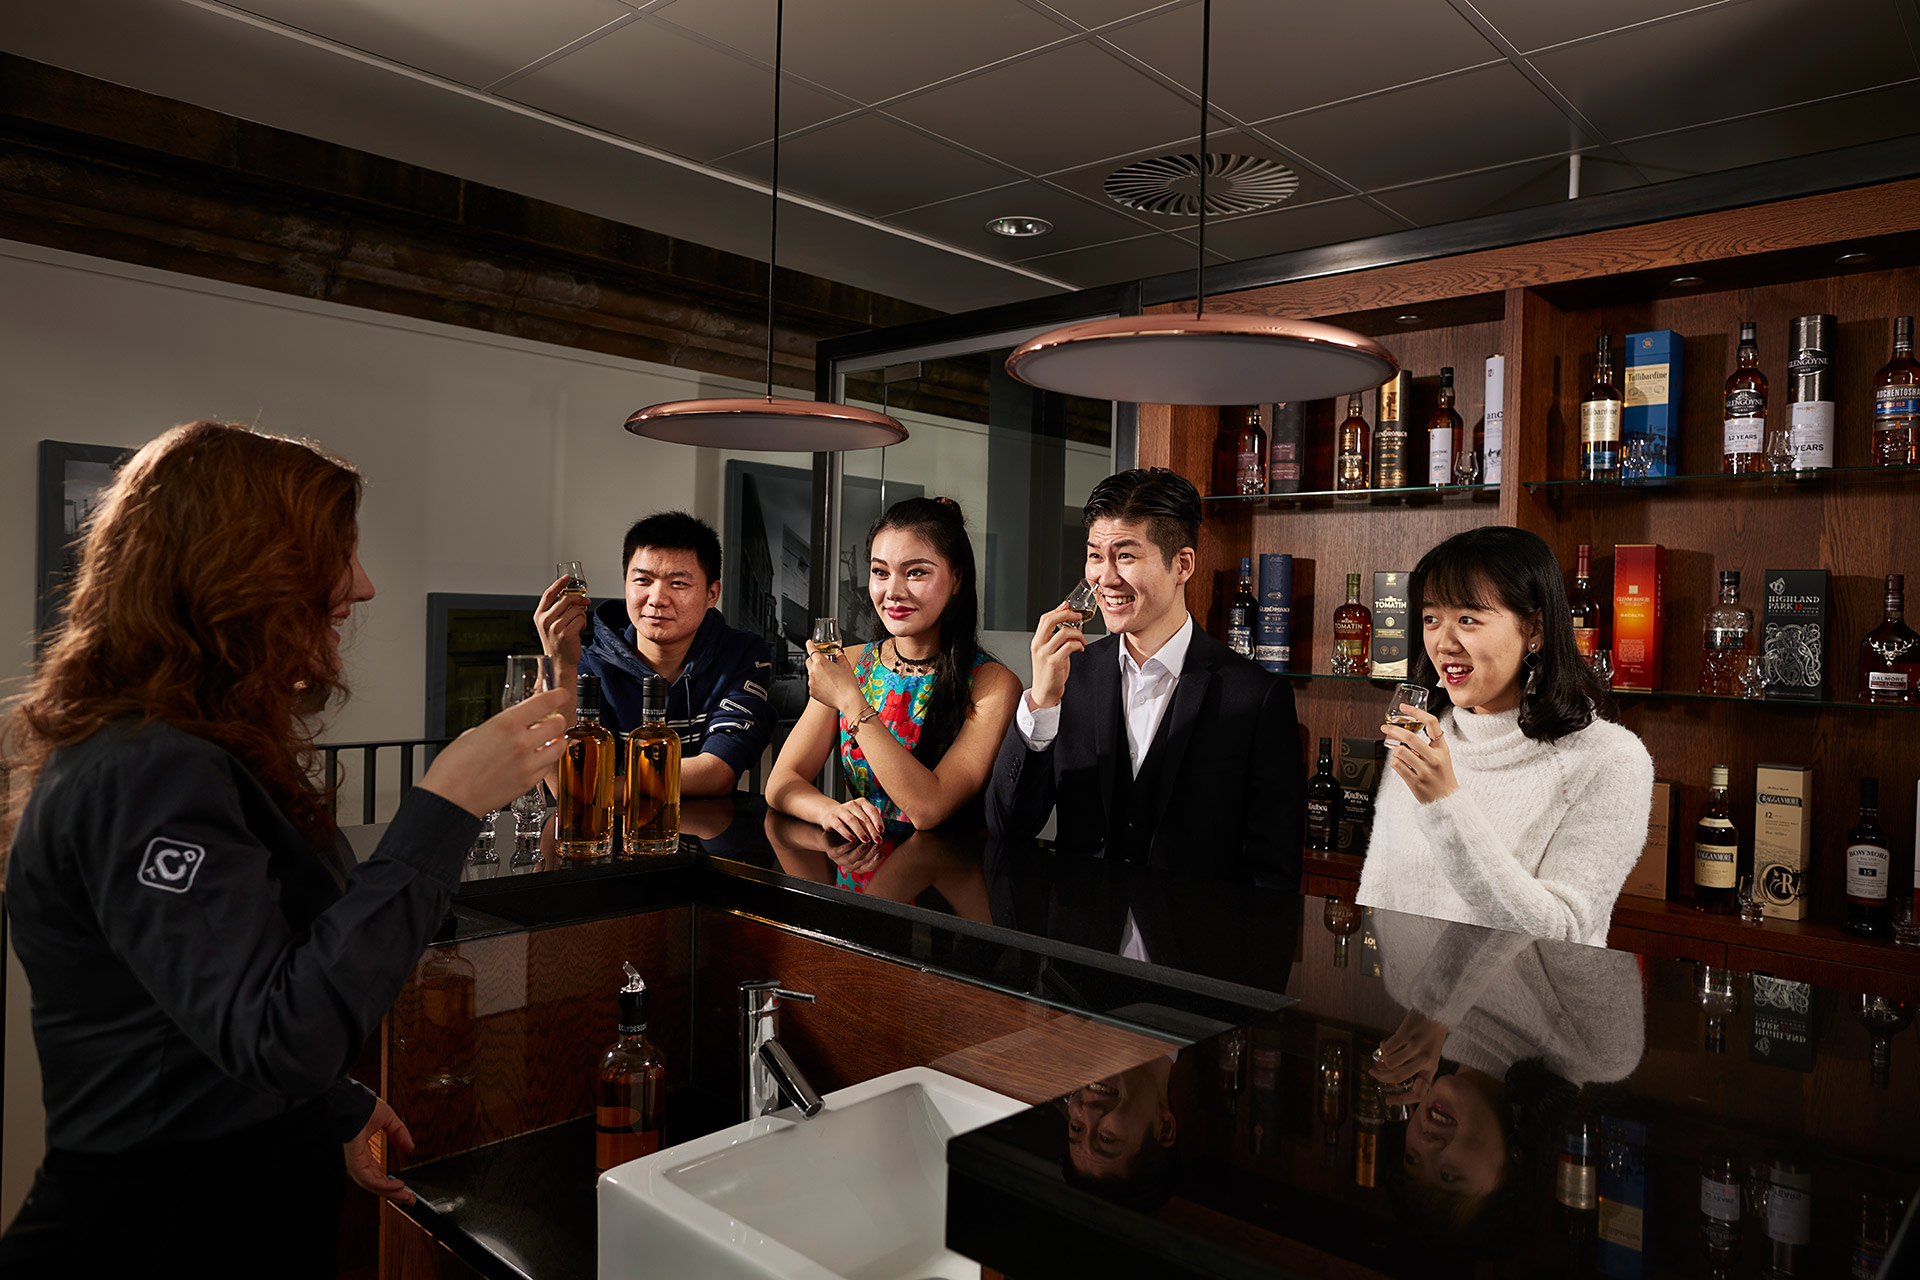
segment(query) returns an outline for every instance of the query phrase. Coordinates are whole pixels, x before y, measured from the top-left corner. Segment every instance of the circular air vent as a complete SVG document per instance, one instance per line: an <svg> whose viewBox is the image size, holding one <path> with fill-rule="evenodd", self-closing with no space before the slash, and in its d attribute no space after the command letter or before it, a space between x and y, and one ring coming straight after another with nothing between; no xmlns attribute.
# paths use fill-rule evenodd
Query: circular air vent
<svg viewBox="0 0 1920 1280"><path fill-rule="evenodd" d="M1199 215L1200 159L1192 154L1175 154L1131 163L1111 173L1104 182L1105 193L1120 205L1133 210L1161 215L1193 217ZM1285 165L1262 157L1216 153L1206 155L1208 216L1248 213L1283 202L1292 196L1300 184L1297 175Z"/></svg>

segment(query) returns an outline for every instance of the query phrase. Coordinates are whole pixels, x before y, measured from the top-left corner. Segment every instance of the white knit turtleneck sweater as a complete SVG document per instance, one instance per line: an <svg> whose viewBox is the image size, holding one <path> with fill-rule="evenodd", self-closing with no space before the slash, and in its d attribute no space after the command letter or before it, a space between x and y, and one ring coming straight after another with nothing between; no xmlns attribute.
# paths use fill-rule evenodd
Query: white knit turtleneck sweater
<svg viewBox="0 0 1920 1280"><path fill-rule="evenodd" d="M1439 716L1459 786L1452 795L1421 805L1389 765L1379 788L1375 823L1356 901L1365 905L1604 947L1613 905L1646 840L1654 769L1643 743L1628 730L1602 719L1551 744L1530 740L1518 728L1518 710L1478 715L1448 707Z"/></svg>

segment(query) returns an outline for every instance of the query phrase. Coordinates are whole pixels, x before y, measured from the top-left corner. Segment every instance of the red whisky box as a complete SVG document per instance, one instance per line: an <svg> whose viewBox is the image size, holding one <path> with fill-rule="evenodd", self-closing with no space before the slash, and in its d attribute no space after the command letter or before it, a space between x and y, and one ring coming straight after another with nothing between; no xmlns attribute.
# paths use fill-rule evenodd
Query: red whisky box
<svg viewBox="0 0 1920 1280"><path fill-rule="evenodd" d="M1622 544L1615 547L1613 627L1613 689L1651 693L1661 688L1664 627L1664 585L1666 561L1665 547L1657 544Z"/></svg>

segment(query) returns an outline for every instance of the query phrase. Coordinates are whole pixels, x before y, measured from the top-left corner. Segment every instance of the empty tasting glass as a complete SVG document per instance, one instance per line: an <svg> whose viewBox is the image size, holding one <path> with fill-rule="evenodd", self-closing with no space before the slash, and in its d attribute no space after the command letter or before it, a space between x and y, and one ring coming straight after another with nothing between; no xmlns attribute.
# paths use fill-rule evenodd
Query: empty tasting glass
<svg viewBox="0 0 1920 1280"><path fill-rule="evenodd" d="M582 561L562 561L555 564L555 577L568 579L562 590L562 594L571 595L586 595L587 585L583 572Z"/></svg>
<svg viewBox="0 0 1920 1280"><path fill-rule="evenodd" d="M1097 609L1097 588L1083 577L1068 594L1064 605L1080 615L1080 628L1084 630L1085 625L1091 621ZM1056 630L1064 629L1068 624L1061 624Z"/></svg>
<svg viewBox="0 0 1920 1280"><path fill-rule="evenodd" d="M1610 684L1613 673L1613 667L1611 659L1611 651L1607 649L1598 649L1590 660L1589 665L1594 674L1605 684Z"/></svg>
<svg viewBox="0 0 1920 1280"><path fill-rule="evenodd" d="M1738 876L1735 891L1735 899L1739 918L1744 923L1752 925L1764 925L1764 897L1759 893L1755 877L1750 874Z"/></svg>
<svg viewBox="0 0 1920 1280"><path fill-rule="evenodd" d="M810 643L814 651L828 656L832 660L837 662L843 646L840 625L836 617L814 619Z"/></svg>
<svg viewBox="0 0 1920 1280"><path fill-rule="evenodd" d="M503 710L556 687L553 658L544 654L508 655L506 662L506 678L502 701ZM546 812L545 798L541 783L535 783L529 790L512 802L511 809L515 816L516 830L513 865L523 866L540 858L540 835ZM556 719L556 737L565 730Z"/></svg>
<svg viewBox="0 0 1920 1280"><path fill-rule="evenodd" d="M1422 685L1404 682L1397 685L1390 701L1386 716L1387 723L1411 730L1421 731L1420 721L1402 709L1403 706L1410 706L1423 711L1427 708L1429 690ZM1388 747L1395 745L1393 739L1388 739Z"/></svg>

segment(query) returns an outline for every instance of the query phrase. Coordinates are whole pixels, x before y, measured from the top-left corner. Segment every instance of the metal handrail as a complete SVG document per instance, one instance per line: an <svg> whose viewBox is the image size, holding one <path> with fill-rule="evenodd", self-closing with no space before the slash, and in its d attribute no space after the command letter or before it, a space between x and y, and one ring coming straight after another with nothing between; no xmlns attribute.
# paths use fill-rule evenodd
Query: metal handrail
<svg viewBox="0 0 1920 1280"><path fill-rule="evenodd" d="M314 748L323 754L324 766L323 779L329 798L330 811L336 820L338 816L337 791L339 776L338 761L341 752L359 750L362 754L364 780L362 784L362 823L371 825L376 821L376 792L378 752L384 748L398 748L400 755L400 794L403 801L414 786L413 774L416 748L427 748L425 763L430 767L438 750L454 740L450 737L343 743L317 743Z"/></svg>

